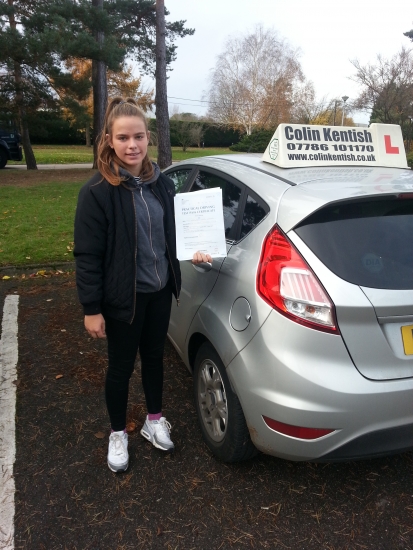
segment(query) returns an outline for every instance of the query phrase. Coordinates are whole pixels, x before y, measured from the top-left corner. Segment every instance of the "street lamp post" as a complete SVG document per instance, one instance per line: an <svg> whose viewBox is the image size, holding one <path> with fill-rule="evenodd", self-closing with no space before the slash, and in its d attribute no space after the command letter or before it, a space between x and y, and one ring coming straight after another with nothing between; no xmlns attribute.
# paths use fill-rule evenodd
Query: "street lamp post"
<svg viewBox="0 0 413 550"><path fill-rule="evenodd" d="M339 102L340 101L336 99L335 101L334 99L334 109L333 126L337 125L336 124L336 117L337 105Z"/></svg>
<svg viewBox="0 0 413 550"><path fill-rule="evenodd" d="M343 111L341 115L341 125L344 126L344 110L346 107L346 102L348 99L348 95L343 95L343 97L341 98L343 101Z"/></svg>
<svg viewBox="0 0 413 550"><path fill-rule="evenodd" d="M343 103L342 112L342 122L341 124L343 127L344 123L344 119L345 105L346 101L350 98L347 96L342 96Z"/></svg>

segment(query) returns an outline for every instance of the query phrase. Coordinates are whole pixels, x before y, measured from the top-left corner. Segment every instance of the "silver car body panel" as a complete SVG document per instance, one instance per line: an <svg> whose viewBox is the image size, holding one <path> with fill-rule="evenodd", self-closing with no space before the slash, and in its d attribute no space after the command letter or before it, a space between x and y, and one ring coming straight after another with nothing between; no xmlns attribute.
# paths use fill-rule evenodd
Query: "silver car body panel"
<svg viewBox="0 0 413 550"><path fill-rule="evenodd" d="M246 346L260 328L273 309L259 297L255 289L255 281L258 264L260 259L262 242L268 232L275 223L270 213L251 233L238 243L232 246L227 257L224 262L214 290L203 303L193 321L188 334L188 342L193 334L202 334L206 335L222 359L224 365L228 365L235 355ZM235 330L230 324L230 315L234 302L241 297L245 298L249 304L251 312L251 318L246 329L242 331Z"/></svg>
<svg viewBox="0 0 413 550"><path fill-rule="evenodd" d="M212 290L216 282L224 258L215 258L212 264L212 268L207 271L196 267L190 260L180 262L182 278L185 283L182 287L179 300L179 306L174 300L172 304L170 323L168 331L168 335L178 352L186 363L187 359L186 352L188 346L185 346L186 338L192 321L198 309L203 302Z"/></svg>
<svg viewBox="0 0 413 550"><path fill-rule="evenodd" d="M375 431L413 424L413 379L377 382L366 379L354 367L342 339L338 336L312 330L294 322L273 311L252 340L229 364L227 372L240 400L253 442L262 452L293 460L309 460L319 458L363 435ZM318 439L307 441L284 435L269 428L263 420L263 415L288 424L317 428L329 428L337 431Z"/></svg>

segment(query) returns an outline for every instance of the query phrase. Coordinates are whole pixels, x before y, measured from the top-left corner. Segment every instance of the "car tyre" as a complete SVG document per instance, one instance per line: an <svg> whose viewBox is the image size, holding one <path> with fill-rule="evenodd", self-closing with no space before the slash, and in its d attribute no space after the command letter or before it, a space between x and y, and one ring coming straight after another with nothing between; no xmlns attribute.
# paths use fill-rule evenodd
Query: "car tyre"
<svg viewBox="0 0 413 550"><path fill-rule="evenodd" d="M211 344L207 342L200 347L196 356L194 371L194 388L195 404L199 422L204 439L209 448L216 457L225 462L235 462L249 459L255 456L258 452L252 443L240 402L237 396L233 391L224 366L219 356Z"/></svg>
<svg viewBox="0 0 413 550"><path fill-rule="evenodd" d="M6 166L8 158L6 153L4 149L2 148L0 148L0 169L2 169Z"/></svg>

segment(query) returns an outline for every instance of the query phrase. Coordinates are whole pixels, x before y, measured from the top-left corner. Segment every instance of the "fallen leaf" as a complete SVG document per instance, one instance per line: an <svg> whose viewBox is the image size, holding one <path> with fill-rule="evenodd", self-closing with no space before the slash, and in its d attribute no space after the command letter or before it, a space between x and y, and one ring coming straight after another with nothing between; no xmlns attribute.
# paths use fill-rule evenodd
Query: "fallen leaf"
<svg viewBox="0 0 413 550"><path fill-rule="evenodd" d="M157 536L158 536L162 535L163 531L161 527L159 526L158 525L157 532Z"/></svg>
<svg viewBox="0 0 413 550"><path fill-rule="evenodd" d="M8 280L12 277L8 276L3 276L2 279L4 280Z"/></svg>
<svg viewBox="0 0 413 550"><path fill-rule="evenodd" d="M19 386L21 381L19 380L15 380L12 382L16 387Z"/></svg>
<svg viewBox="0 0 413 550"><path fill-rule="evenodd" d="M61 332L66 332L66 329L61 329Z"/></svg>
<svg viewBox="0 0 413 550"><path fill-rule="evenodd" d="M27 257L25 258L29 260L32 258L29 256Z"/></svg>
<svg viewBox="0 0 413 550"><path fill-rule="evenodd" d="M40 270L35 274L43 276L44 274L45 276L46 271L44 270Z"/></svg>
<svg viewBox="0 0 413 550"><path fill-rule="evenodd" d="M127 433L131 433L135 431L137 426L135 422L129 422L126 426L126 431Z"/></svg>
<svg viewBox="0 0 413 550"><path fill-rule="evenodd" d="M45 301L49 302L54 300L53 299L48 299Z"/></svg>
<svg viewBox="0 0 413 550"><path fill-rule="evenodd" d="M98 432L94 434L95 437L99 439L103 439L105 436L106 435L102 432Z"/></svg>
<svg viewBox="0 0 413 550"><path fill-rule="evenodd" d="M58 374L60 375L56 375L55 379L56 377L56 381L57 380L63 377L65 375L61 374Z"/></svg>

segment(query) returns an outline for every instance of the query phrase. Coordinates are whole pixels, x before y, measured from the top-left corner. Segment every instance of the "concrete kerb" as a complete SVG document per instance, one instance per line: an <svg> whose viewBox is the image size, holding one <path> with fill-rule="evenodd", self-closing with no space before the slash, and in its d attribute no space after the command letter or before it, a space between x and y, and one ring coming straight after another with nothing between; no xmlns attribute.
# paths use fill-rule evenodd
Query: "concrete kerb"
<svg viewBox="0 0 413 550"><path fill-rule="evenodd" d="M4 276L22 275L22 274L27 272L31 273L36 272L43 270L48 271L52 270L56 271L60 270L64 272L70 272L75 270L75 264L74 260L69 262L52 262L37 264L29 264L18 266L0 266L0 279Z"/></svg>

